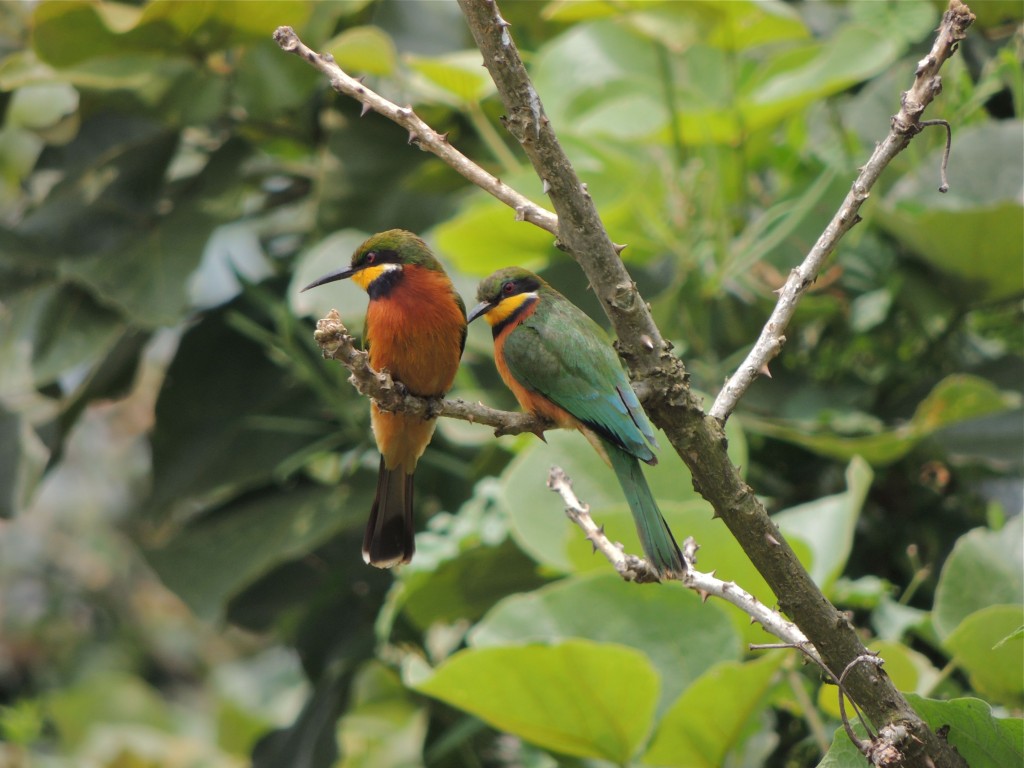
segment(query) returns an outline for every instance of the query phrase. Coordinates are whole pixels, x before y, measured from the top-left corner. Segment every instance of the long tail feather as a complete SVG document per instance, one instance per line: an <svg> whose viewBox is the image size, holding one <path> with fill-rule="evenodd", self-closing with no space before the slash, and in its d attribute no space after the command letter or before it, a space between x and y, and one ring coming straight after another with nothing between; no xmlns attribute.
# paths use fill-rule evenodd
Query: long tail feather
<svg viewBox="0 0 1024 768"><path fill-rule="evenodd" d="M382 456L379 471L376 495L365 532L362 553L365 563L380 568L390 568L396 565L410 562L414 553L413 496L413 475L405 473L401 467L391 470L387 469Z"/></svg>
<svg viewBox="0 0 1024 768"><path fill-rule="evenodd" d="M631 509L636 527L646 558L666 578L680 577L685 572L686 568L679 548L657 505L644 476L638 459L605 441L605 449Z"/></svg>

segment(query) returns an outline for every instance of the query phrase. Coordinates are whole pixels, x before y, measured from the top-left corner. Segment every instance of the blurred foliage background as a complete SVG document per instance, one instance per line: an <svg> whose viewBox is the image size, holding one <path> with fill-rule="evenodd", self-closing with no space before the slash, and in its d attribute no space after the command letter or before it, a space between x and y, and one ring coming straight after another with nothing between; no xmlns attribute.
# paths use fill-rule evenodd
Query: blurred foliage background
<svg viewBox="0 0 1024 768"><path fill-rule="evenodd" d="M477 279L508 263L532 267L603 322L579 270L539 232L407 142L404 131L336 94L310 66L274 46L270 34L282 23L393 101L409 105L464 152L541 203L541 186L499 124L501 110L454 2L95 2L0 4L0 766L284 766L819 765L859 765L838 726L835 692L789 651L747 653L745 643L771 640L738 612L675 588L622 585L565 519L544 484L548 465L561 463L610 535L638 551L625 503L610 474L577 434L494 439L488 429L444 420L418 471L418 557L398 574L367 569L358 552L377 467L366 404L312 343L313 321L334 305L357 332L367 299L351 285L298 295L297 287L344 262L368 233L399 226L424 234L471 303ZM1020 764L1024 704L1021 384L1024 379L1024 173L1020 3L979 0L971 36L943 71L943 92L926 114L953 124L949 194L936 192L944 131L929 128L887 170L854 229L801 305L771 379L759 379L730 423L732 453L831 599L853 617L893 678L976 766ZM754 341L785 275L810 248L895 111L943 11L935 2L505 2L501 5L553 124L659 321L703 391L712 395ZM701 542L700 564L774 604L774 597L699 497L678 458L664 454L648 475L675 532ZM493 368L488 330L473 327L453 395L513 408Z"/></svg>

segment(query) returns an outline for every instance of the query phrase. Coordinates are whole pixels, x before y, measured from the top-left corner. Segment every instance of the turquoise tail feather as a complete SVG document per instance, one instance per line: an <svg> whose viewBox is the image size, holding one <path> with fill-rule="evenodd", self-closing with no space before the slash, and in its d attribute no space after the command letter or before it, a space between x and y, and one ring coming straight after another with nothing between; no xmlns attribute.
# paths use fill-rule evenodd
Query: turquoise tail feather
<svg viewBox="0 0 1024 768"><path fill-rule="evenodd" d="M638 459L610 443L604 442L604 447L631 509L638 534L646 557L653 567L665 578L681 577L686 570L680 550L669 528L660 511L644 476Z"/></svg>

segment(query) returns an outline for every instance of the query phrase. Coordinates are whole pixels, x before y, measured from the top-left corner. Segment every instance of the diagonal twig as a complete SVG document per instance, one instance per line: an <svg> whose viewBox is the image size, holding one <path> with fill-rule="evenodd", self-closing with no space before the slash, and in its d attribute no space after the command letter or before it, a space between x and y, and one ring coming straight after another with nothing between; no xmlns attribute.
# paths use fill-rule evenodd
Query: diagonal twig
<svg viewBox="0 0 1024 768"><path fill-rule="evenodd" d="M680 580L686 587L696 592L705 600L712 595L739 608L768 632L783 641L787 647L797 647L818 663L822 663L816 650L799 628L735 583L717 578L714 573L701 572L695 569L697 545L691 536L683 542L683 556L688 568ZM602 553L624 580L646 583L659 581L658 574L645 559L626 553L621 545L611 541L590 515L589 506L579 499L572 487L572 481L562 468L555 466L550 470L547 482L548 489L559 494L563 502L567 516L583 531L596 550Z"/></svg>
<svg viewBox="0 0 1024 768"><path fill-rule="evenodd" d="M372 110L409 130L409 143L431 152L475 185L486 191L514 210L517 220L529 222L555 235L559 234L556 216L507 185L462 154L448 142L446 135L437 132L417 115L410 106L400 106L384 98L344 71L329 54L317 53L304 44L290 26L280 26L274 33L274 39L281 48L302 58L329 78L332 88L362 103L365 111Z"/></svg>
<svg viewBox="0 0 1024 768"><path fill-rule="evenodd" d="M913 85L902 95L900 111L892 117L890 131L861 169L839 209L802 263L792 271L784 286L779 291L779 299L753 348L719 393L708 414L724 423L736 407L739 400L756 378L779 353L785 341L784 333L802 295L813 283L826 260L846 233L861 220L858 212L884 169L924 126L920 118L925 109L941 91L941 79L938 73L943 64L955 51L975 17L968 7L958 0L951 0L931 50L918 64ZM943 186L947 186L943 172Z"/></svg>

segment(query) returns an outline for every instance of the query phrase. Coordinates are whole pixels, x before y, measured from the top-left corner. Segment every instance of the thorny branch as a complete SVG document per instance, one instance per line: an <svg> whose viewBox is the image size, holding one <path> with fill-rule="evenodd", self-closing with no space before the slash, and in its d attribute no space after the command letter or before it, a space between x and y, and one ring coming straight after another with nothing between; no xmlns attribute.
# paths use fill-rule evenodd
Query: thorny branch
<svg viewBox="0 0 1024 768"><path fill-rule="evenodd" d="M330 54L320 54L307 47L290 26L281 26L274 32L274 40L285 51L296 54L328 77L333 89L363 103L363 115L372 110L409 130L409 143L418 145L422 149L433 153L472 183L489 193L515 211L517 220L529 222L557 236L557 220L554 214L539 206L486 171L452 146L447 139L447 135L436 132L414 112L410 106L399 106L381 96L342 70Z"/></svg>

